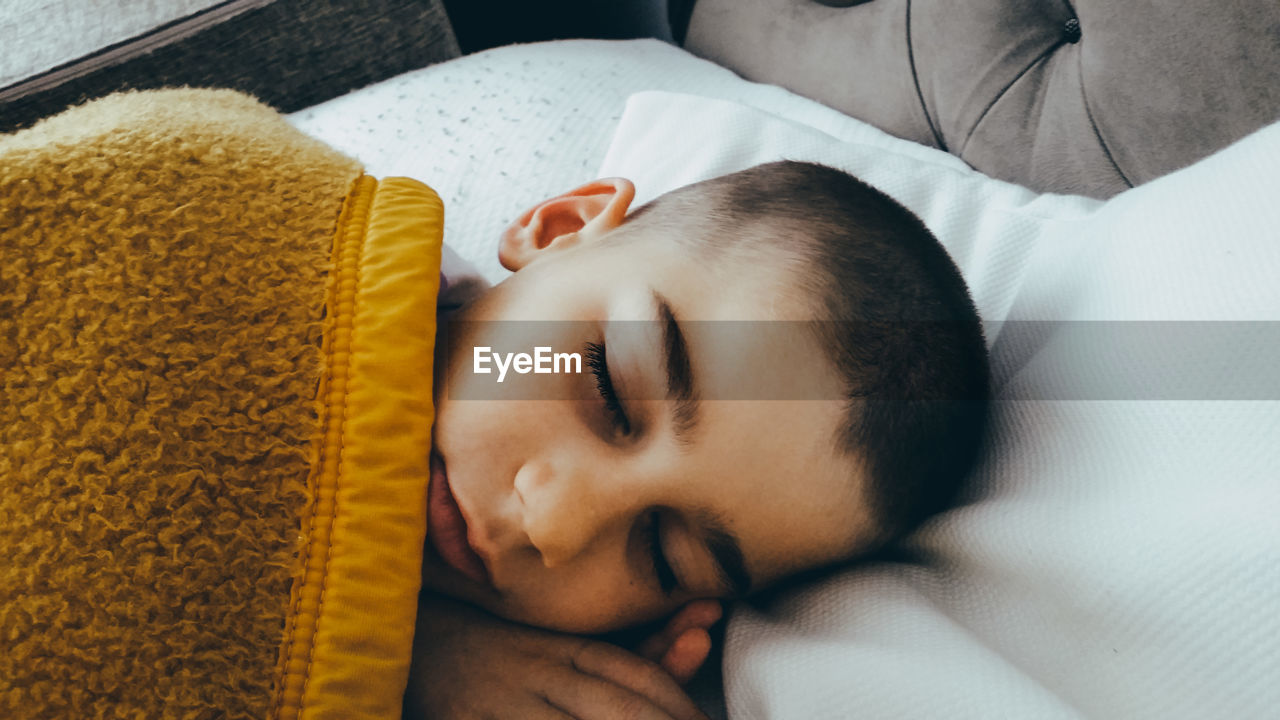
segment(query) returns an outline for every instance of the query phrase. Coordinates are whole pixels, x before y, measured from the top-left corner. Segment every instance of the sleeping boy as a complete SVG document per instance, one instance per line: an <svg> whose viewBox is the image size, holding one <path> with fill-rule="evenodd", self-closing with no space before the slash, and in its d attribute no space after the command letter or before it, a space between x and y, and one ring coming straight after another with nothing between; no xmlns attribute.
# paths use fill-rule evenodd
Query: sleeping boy
<svg viewBox="0 0 1280 720"><path fill-rule="evenodd" d="M515 275L462 306L439 329L434 440L420 634L432 637L430 651L416 651L406 702L407 718L700 718L679 687L706 658L720 599L740 598L801 572L865 555L902 536L951 503L978 454L986 418L987 363L980 323L959 271L919 219L893 200L842 172L812 164L779 161L676 190L628 214L635 189L623 178L596 181L531 208L503 234L499 259ZM587 367L579 372L509 375L502 386L476 360L492 348L534 346L579 350ZM602 642L560 633L596 634L665 617L671 620L635 655Z"/></svg>
<svg viewBox="0 0 1280 720"><path fill-rule="evenodd" d="M440 219L439 198L417 181L366 178L357 162L300 133L269 108L233 91L182 89L109 95L0 140L0 536L0 628L11 643L0 656L0 706L21 717L83 717L106 707L130 716L289 717L296 713L388 718L398 711L418 574L424 579L407 697L411 717L698 718L678 683L705 661L721 601L773 586L794 573L865 555L947 505L972 463L983 430L987 381L982 331L958 271L920 221L890 199L842 173L815 165L780 162L683 188L628 214L635 190L624 179L598 181L533 207L503 235L499 259L516 273L437 324L434 316ZM581 361L572 371L484 373L477 358L543 348ZM587 636L654 621L667 623L633 653ZM428 541L421 568L415 547L425 524Z"/></svg>

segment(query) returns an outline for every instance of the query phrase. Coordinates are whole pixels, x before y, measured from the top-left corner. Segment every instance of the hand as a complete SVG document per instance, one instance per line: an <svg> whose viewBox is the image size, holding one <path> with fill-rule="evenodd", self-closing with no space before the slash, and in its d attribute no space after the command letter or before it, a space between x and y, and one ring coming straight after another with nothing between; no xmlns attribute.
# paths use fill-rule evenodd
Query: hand
<svg viewBox="0 0 1280 720"><path fill-rule="evenodd" d="M421 601L405 708L406 720L425 718L436 720L707 720L662 667L609 643L516 625L448 599L424 595ZM665 649L683 657L674 640Z"/></svg>
<svg viewBox="0 0 1280 720"><path fill-rule="evenodd" d="M671 618L663 629L642 641L636 651L648 660L657 663L682 685L689 682L708 657L712 643L708 630L721 618L723 611L720 602L708 598L689 602Z"/></svg>

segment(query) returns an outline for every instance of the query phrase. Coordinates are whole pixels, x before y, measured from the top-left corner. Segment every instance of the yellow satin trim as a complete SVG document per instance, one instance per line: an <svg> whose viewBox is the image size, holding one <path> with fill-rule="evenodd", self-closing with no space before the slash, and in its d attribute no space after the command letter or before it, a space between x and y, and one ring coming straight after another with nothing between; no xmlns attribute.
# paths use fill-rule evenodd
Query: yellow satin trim
<svg viewBox="0 0 1280 720"><path fill-rule="evenodd" d="M443 228L443 206L435 192L407 177L378 180L364 175L355 182L342 208L334 244L323 347L327 365L317 396L321 435L309 482L314 502L302 525L302 546L281 655L272 718L365 720L399 718L408 675L426 528L426 500L433 407L431 393L435 322Z"/></svg>

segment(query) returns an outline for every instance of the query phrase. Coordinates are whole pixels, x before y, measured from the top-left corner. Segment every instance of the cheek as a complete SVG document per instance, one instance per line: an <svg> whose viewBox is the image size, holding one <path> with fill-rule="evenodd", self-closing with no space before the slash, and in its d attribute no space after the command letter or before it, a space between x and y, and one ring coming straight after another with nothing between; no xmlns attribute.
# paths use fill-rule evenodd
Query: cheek
<svg viewBox="0 0 1280 720"><path fill-rule="evenodd" d="M565 407L569 403L551 403L534 401L460 400L445 399L438 403L435 426L435 438L442 453L467 464L489 464L490 460L505 459L527 461L536 455L566 442L580 433ZM513 474L518 467L509 468Z"/></svg>

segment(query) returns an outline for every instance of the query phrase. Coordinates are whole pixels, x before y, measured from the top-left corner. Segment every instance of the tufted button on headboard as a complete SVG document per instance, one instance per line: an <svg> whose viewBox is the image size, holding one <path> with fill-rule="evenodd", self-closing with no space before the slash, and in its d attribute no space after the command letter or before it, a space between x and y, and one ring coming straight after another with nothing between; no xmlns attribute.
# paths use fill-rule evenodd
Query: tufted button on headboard
<svg viewBox="0 0 1280 720"><path fill-rule="evenodd" d="M902 137L951 151L984 173L1042 190L1106 197L1184 166L1280 118L1280 1L1268 0L998 0L696 0L689 22L684 46L753 80L779 84Z"/></svg>

